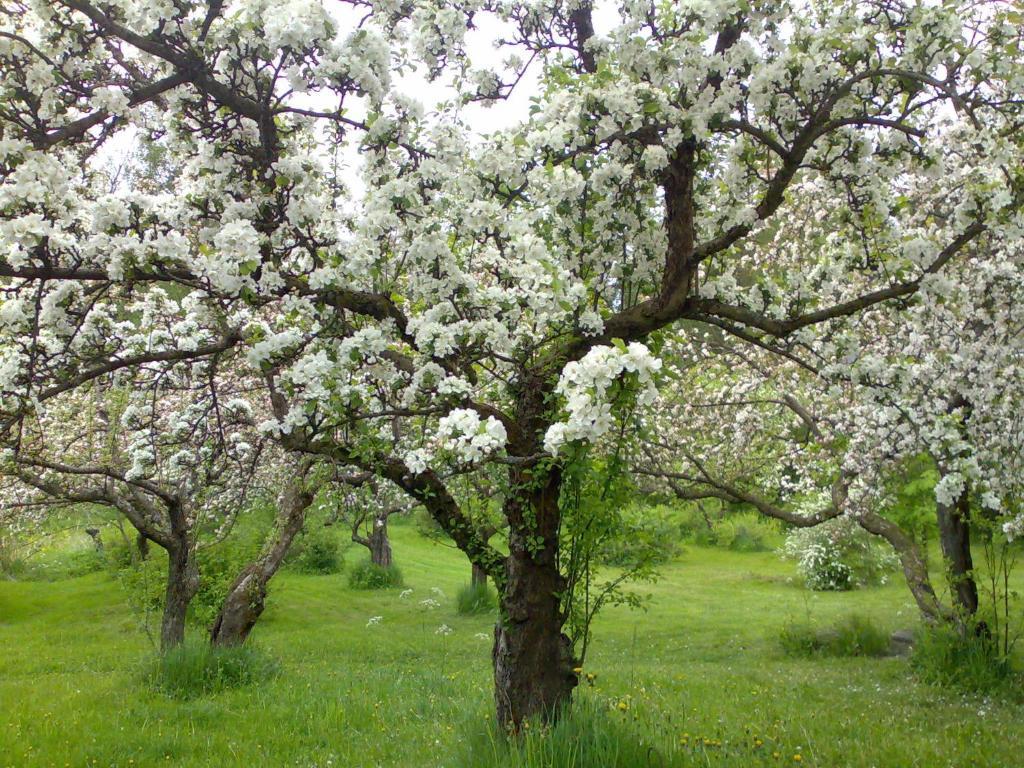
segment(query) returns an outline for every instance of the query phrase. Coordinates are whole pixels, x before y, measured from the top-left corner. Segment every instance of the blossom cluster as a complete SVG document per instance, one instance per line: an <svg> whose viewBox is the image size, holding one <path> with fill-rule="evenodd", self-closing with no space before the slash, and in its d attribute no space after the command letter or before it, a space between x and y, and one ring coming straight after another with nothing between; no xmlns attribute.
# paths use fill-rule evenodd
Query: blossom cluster
<svg viewBox="0 0 1024 768"><path fill-rule="evenodd" d="M581 440L596 440L614 427L612 385L626 377L633 376L638 386L637 401L642 405L650 405L658 397L654 376L660 369L662 364L643 343L633 342L627 345L596 346L578 361L571 362L564 368L556 389L566 400L566 419L552 424L544 436L544 447L554 456L565 443Z"/></svg>

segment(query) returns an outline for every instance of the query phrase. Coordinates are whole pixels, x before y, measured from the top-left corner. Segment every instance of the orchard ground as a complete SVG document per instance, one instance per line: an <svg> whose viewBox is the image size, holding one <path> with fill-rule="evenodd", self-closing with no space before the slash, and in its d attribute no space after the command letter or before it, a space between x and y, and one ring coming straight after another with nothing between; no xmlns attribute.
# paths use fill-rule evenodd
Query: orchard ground
<svg viewBox="0 0 1024 768"><path fill-rule="evenodd" d="M459 552L422 537L412 524L393 525L394 556L412 593L351 591L344 573L322 576L282 572L273 584L268 608L251 642L276 663L277 673L262 681L185 700L155 691L145 680L154 652L120 585L106 572L48 581L0 581L0 766L475 766L495 765L490 662L492 617L457 615L453 597L469 576L469 564ZM888 586L843 593L809 593L796 582L794 567L772 552L742 553L690 546L661 572L658 583L636 587L651 598L646 613L613 607L599 617L585 672L596 676L578 691L577 704L600 714L610 731L631 733L655 748L649 765L752 766L1019 766L1024 764L1024 707L1012 696L984 698L917 683L903 658L789 658L780 650L779 635L786 624L808 620L826 627L856 612L887 631L917 626L917 614L898 574ZM429 610L420 603L430 598L441 604ZM584 755L574 765L592 768ZM363 554L351 549L350 564Z"/></svg>

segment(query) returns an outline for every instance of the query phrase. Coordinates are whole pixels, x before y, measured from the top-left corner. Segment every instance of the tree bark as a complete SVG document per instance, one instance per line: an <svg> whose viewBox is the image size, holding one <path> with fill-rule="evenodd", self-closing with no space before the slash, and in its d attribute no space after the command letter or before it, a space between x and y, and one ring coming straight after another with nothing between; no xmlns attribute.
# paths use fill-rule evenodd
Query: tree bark
<svg viewBox="0 0 1024 768"><path fill-rule="evenodd" d="M471 563L472 567L471 583L473 586L484 585L487 583L487 575L485 570L475 563Z"/></svg>
<svg viewBox="0 0 1024 768"><path fill-rule="evenodd" d="M242 571L233 583L210 629L210 640L213 645L224 646L240 645L244 643L264 610L268 584L279 569L296 536L302 528L306 511L313 500L313 494L306 490L303 478L298 478L282 494L275 534L261 556Z"/></svg>
<svg viewBox="0 0 1024 768"><path fill-rule="evenodd" d="M931 584L926 561L917 543L896 524L878 515L871 513L862 513L858 520L860 525L866 530L885 539L894 549L899 557L907 585L911 592L926 623L954 623L954 614L950 609L941 603Z"/></svg>
<svg viewBox="0 0 1024 768"><path fill-rule="evenodd" d="M371 562L376 565L381 567L388 568L393 564L392 551L387 531L387 524L386 519L379 518L375 521L373 530L370 535L369 540L369 546Z"/></svg>
<svg viewBox="0 0 1024 768"><path fill-rule="evenodd" d="M506 560L506 581L501 597L501 615L495 631L493 657L497 718L503 727L517 732L526 718L553 719L569 701L578 682L570 639L563 633L560 595L567 585L558 568L559 489L560 478L556 469L550 473L541 490L528 495L522 489L529 484L529 477L515 477L513 487L519 486L520 494L512 493L505 506L510 520L509 555Z"/></svg>
<svg viewBox="0 0 1024 768"><path fill-rule="evenodd" d="M970 544L969 509L969 492L966 486L952 505L937 503L936 508L940 542L950 580L950 586L956 608L962 620L966 621L974 617L977 612L979 603L978 590L973 574L974 567Z"/></svg>
<svg viewBox="0 0 1024 768"><path fill-rule="evenodd" d="M187 541L183 541L168 549L168 572L165 593L165 601L161 625L160 643L161 651L165 652L181 644L184 640L187 609L199 586L199 577L197 568L190 551Z"/></svg>

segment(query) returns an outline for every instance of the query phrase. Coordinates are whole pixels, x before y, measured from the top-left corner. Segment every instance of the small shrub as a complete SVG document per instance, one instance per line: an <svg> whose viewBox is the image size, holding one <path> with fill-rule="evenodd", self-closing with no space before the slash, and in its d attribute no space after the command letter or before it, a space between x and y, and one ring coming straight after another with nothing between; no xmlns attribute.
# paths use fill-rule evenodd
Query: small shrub
<svg viewBox="0 0 1024 768"><path fill-rule="evenodd" d="M676 514L676 522L680 537L684 541L703 546L713 546L713 523L696 504L688 504L679 508Z"/></svg>
<svg viewBox="0 0 1024 768"><path fill-rule="evenodd" d="M201 550L196 560L200 576L200 587L190 605L190 617L193 622L204 627L209 626L215 619L231 586L240 573L258 557L261 547L261 541L253 536L242 536L234 539L230 538L212 548Z"/></svg>
<svg viewBox="0 0 1024 768"><path fill-rule="evenodd" d="M147 671L148 682L157 691L177 699L191 699L246 685L272 677L278 671L275 661L253 646L213 647L206 643L188 642L158 656L151 664Z"/></svg>
<svg viewBox="0 0 1024 768"><path fill-rule="evenodd" d="M999 653L995 642L984 634L969 631L964 635L950 627L927 628L919 634L910 659L911 665L919 679L927 683L974 692L989 692L1005 686L1013 678L1010 661Z"/></svg>
<svg viewBox="0 0 1024 768"><path fill-rule="evenodd" d="M107 567L115 571L130 567L141 559L140 555L137 548L122 540L117 540L106 547L103 554ZM153 548L152 545L150 555Z"/></svg>
<svg viewBox="0 0 1024 768"><path fill-rule="evenodd" d="M236 539L228 539L214 547L200 551L196 558L201 583L189 606L189 621L197 625L208 627L216 617L231 586L241 571L259 555L261 541L253 536L241 536ZM149 557L141 562L133 547L108 547L108 560L118 581L126 591L132 607L143 616L152 616L162 611L165 596L167 569L167 554L160 547L151 547Z"/></svg>
<svg viewBox="0 0 1024 768"><path fill-rule="evenodd" d="M487 582L474 584L468 584L461 588L456 597L457 613L467 615L491 613L497 608L497 595Z"/></svg>
<svg viewBox="0 0 1024 768"><path fill-rule="evenodd" d="M302 573L325 575L337 573L341 570L342 564L341 547L336 534L329 528L325 526L315 526L305 533L298 545L298 550L293 560L294 569Z"/></svg>
<svg viewBox="0 0 1024 768"><path fill-rule="evenodd" d="M79 577L100 571L107 567L107 558L104 552L92 547L84 549L75 550L66 554L63 559L62 569L68 577Z"/></svg>
<svg viewBox="0 0 1024 768"><path fill-rule="evenodd" d="M679 553L679 527L670 517L671 509L664 506L652 506L631 505L621 510L615 534L601 545L597 560L602 564L617 567L630 567L642 562L651 565L663 564Z"/></svg>
<svg viewBox="0 0 1024 768"><path fill-rule="evenodd" d="M757 513L749 512L727 516L715 522L713 528L715 543L721 547L740 552L759 552L768 551L773 548L772 539L778 540L778 532L774 524Z"/></svg>
<svg viewBox="0 0 1024 768"><path fill-rule="evenodd" d="M699 546L716 547L742 552L759 552L772 550L778 544L780 537L779 527L775 522L755 512L732 512L725 514L720 511L714 515L710 515L694 505L688 505L680 510L677 515L677 529L682 539Z"/></svg>
<svg viewBox="0 0 1024 768"><path fill-rule="evenodd" d="M888 652L889 642L887 634L865 617L854 614L846 618L832 628L816 628L809 623L789 623L784 626L779 639L785 655L797 657L828 656L842 657L855 656L883 656Z"/></svg>
<svg viewBox="0 0 1024 768"><path fill-rule="evenodd" d="M796 528L788 534L781 551L784 558L796 561L798 570L808 588L817 591L845 591L856 587L886 583L889 575L899 563L892 549L865 531L852 519L840 517L809 528Z"/></svg>
<svg viewBox="0 0 1024 768"><path fill-rule="evenodd" d="M148 558L144 561L134 560L130 557L131 549L125 545L107 547L107 562L115 578L127 594L128 602L135 612L144 617L151 617L160 612L164 602L167 572L167 554L162 548L153 547Z"/></svg>
<svg viewBox="0 0 1024 768"><path fill-rule="evenodd" d="M0 553L0 576L10 579L15 580L24 578L31 570L28 561L24 558L16 554Z"/></svg>
<svg viewBox="0 0 1024 768"><path fill-rule="evenodd" d="M366 560L353 567L348 576L348 584L352 589L370 590L402 587L404 582L400 571L397 566L383 567Z"/></svg>

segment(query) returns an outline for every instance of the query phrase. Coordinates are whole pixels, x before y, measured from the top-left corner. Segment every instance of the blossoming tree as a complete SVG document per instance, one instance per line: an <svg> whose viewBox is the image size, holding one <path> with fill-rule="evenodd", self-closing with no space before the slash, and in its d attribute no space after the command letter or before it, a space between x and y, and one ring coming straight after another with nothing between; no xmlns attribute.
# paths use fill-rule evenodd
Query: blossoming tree
<svg viewBox="0 0 1024 768"><path fill-rule="evenodd" d="M166 650L184 641L186 612L201 583L196 552L227 537L253 483L262 450L252 430L249 405L226 388L208 389L203 364L177 365L173 369L138 367L129 379L122 374L115 384L109 381L51 399L45 410L20 419L15 439L5 458L5 474L20 481L20 487L8 490L13 499L31 499L43 507L81 503L105 506L118 512L144 537L166 551L168 559L160 634L161 649Z"/></svg>
<svg viewBox="0 0 1024 768"><path fill-rule="evenodd" d="M841 324L870 306L904 300L989 233L1019 231L1020 32L1009 9L998 5L826 2L629 3L597 14L589 2L338 3L333 11L317 0L206 2L55 1L22 3L2 23L3 105L0 109L3 311L0 387L9 424L102 375L159 360L230 359L258 374L274 405L262 431L285 446L375 473L422 503L471 560L492 577L502 598L493 654L497 714L504 725L555 712L577 684L573 649L564 632L561 479L581 445L610 434L632 402L653 399L659 334L681 321L718 328L748 343L781 350L809 339L815 326ZM126 128L163 146L182 163L173 194L144 194L104 184L87 159ZM488 462L504 467L508 555L483 542L446 484ZM123 321L123 297L161 283L174 287L167 323L180 331L135 349L120 334L95 333L95 316ZM462 102L505 98L531 63L542 68L541 87L524 122L485 138L466 121ZM496 71L466 62L465 40L478 15L499 16L511 55ZM401 92L391 74L409 64L453 85L454 101L429 114ZM927 175L948 195L952 216L937 217L903 202L907 175ZM365 194L348 199L337 145L359 143ZM805 229L799 242L781 242L778 223L798 219ZM801 218L821 198L831 203L824 217Z"/></svg>

